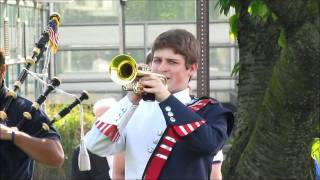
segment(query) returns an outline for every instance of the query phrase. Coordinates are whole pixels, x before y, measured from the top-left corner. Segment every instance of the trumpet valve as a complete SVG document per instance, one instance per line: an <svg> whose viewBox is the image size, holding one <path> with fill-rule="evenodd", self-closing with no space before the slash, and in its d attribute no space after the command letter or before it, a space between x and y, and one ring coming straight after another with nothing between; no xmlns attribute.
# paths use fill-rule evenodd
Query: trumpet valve
<svg viewBox="0 0 320 180"><path fill-rule="evenodd" d="M143 89L143 85L137 81L132 83L133 85L133 91L138 94L140 94L144 92Z"/></svg>

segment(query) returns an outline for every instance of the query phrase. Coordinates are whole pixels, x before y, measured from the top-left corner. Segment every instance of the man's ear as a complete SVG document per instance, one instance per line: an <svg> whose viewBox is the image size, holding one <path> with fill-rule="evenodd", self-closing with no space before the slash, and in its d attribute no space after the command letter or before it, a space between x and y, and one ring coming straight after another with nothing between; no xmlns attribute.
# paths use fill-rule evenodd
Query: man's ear
<svg viewBox="0 0 320 180"><path fill-rule="evenodd" d="M195 64L191 64L189 68L190 76L190 77L197 73L198 65L196 62Z"/></svg>
<svg viewBox="0 0 320 180"><path fill-rule="evenodd" d="M6 65L4 64L2 65L1 65L0 69L1 75L0 73L0 77L4 77L4 75L6 71Z"/></svg>
<svg viewBox="0 0 320 180"><path fill-rule="evenodd" d="M6 70L6 65L4 64L0 66L0 85L4 79Z"/></svg>

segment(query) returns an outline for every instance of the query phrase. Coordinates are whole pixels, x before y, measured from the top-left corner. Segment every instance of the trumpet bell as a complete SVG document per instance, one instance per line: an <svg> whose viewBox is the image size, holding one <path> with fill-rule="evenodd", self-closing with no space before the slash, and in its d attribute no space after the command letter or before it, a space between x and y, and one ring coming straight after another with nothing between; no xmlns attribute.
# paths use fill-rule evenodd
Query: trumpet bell
<svg viewBox="0 0 320 180"><path fill-rule="evenodd" d="M148 93L143 92L143 87L142 85L138 80L142 77L146 75L155 75L159 77L162 81L162 83L166 85L166 78L163 74L152 73L150 68L147 67L149 66L144 67L140 66L138 67L135 60L131 57L132 56L122 54L115 57L111 60L111 64L109 66L109 73L112 80L116 83L122 85L123 90L126 91L133 91L134 93L147 95ZM154 99L154 95L150 96Z"/></svg>
<svg viewBox="0 0 320 180"><path fill-rule="evenodd" d="M130 83L134 81L136 77L137 73L137 66L136 62L132 57L128 55L122 54L123 55L119 55L113 58L110 65L109 66L109 73L112 80L117 83L121 85L125 85Z"/></svg>

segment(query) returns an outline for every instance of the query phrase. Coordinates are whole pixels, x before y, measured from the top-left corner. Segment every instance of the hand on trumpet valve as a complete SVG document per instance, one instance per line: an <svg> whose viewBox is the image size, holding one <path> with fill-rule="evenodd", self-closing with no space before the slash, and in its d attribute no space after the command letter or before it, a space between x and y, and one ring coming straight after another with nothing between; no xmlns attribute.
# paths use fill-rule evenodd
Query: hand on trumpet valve
<svg viewBox="0 0 320 180"><path fill-rule="evenodd" d="M161 102L170 96L171 93L169 92L165 82L163 78L157 74L151 73L147 73L142 76L137 78L139 80L134 81L131 85L133 89L133 93L129 93L129 98L135 105L144 95L149 94L154 94L155 99L159 102Z"/></svg>
<svg viewBox="0 0 320 180"><path fill-rule="evenodd" d="M156 74L147 74L144 76L139 80L141 84L143 87L143 91L147 93L150 93L155 95L155 99L159 102L161 102L168 98L170 95L171 94L168 89L166 84L161 76L159 76Z"/></svg>

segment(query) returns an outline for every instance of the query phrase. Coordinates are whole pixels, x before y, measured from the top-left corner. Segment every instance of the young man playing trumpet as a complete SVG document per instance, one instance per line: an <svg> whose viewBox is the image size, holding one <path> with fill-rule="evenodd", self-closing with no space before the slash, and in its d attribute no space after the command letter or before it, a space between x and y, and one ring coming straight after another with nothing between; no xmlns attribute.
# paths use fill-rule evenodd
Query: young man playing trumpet
<svg viewBox="0 0 320 180"><path fill-rule="evenodd" d="M165 31L157 37L154 43L152 50L153 59L151 65L152 72L164 75L167 80L165 85L158 75L151 74L143 76L139 81L143 87L143 92L155 94L155 102L142 101L142 94L137 94L130 92L105 114L98 118L95 124L87 134L86 143L88 150L100 156L105 156L121 152L125 152L125 179L210 179L211 164L213 156L221 149L228 137L232 128L233 120L233 116L231 112L223 107L215 100L210 98L192 99L189 95L188 83L191 78L197 71L197 65L199 58L199 43L192 34L184 30L178 29Z"/></svg>
<svg viewBox="0 0 320 180"><path fill-rule="evenodd" d="M14 99L6 113L7 117L5 121L0 123L0 180L10 180L23 179L25 180L32 179L33 175L34 160L41 163L49 165L49 166L58 167L62 166L64 159L64 152L61 145L59 136L55 130L51 127L48 131L43 131L36 137L31 136L40 130L36 128L43 122L49 123L49 120L43 112L39 110L35 111L32 118L24 127L23 132L9 127L16 126L23 118L23 112L27 112L30 110L32 103L24 98L19 96L15 99ZM6 70L5 59L2 51L0 51L0 111L3 110L7 97L6 98L7 90L3 82Z"/></svg>

